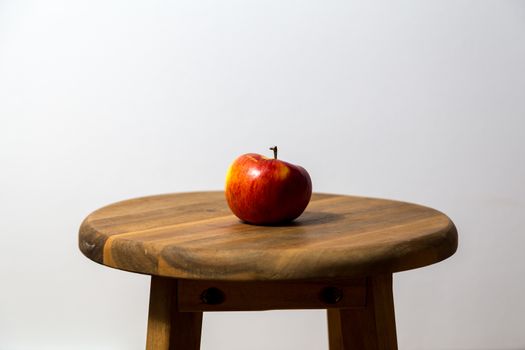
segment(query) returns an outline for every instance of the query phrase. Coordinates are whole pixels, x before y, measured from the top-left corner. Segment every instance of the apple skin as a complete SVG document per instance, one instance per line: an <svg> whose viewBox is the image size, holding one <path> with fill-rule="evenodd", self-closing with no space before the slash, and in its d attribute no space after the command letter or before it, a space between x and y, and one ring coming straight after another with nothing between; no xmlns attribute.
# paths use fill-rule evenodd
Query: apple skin
<svg viewBox="0 0 525 350"><path fill-rule="evenodd" d="M250 153L239 156L229 167L226 178L225 194L229 207L238 218L247 223L258 225L273 225L287 223L300 216L309 203L312 192L312 182L308 173L304 168L276 159L272 159L258 154Z"/></svg>

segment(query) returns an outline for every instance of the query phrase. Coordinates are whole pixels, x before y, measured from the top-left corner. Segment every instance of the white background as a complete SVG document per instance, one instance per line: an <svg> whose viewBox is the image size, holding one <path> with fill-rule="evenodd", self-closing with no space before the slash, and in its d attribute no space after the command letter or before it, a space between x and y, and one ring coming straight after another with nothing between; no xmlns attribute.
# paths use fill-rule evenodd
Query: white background
<svg viewBox="0 0 525 350"><path fill-rule="evenodd" d="M525 349L525 222L525 2L513 1L331 1L255 0L97 1L0 1L0 350L39 349L92 349L129 350L144 349L149 277L105 268L86 259L77 249L77 232L81 220L95 208L121 199L158 193L222 188L227 165L245 151L270 154L268 147L277 143L282 159L304 166L311 174L316 191L394 198L432 206L450 215L460 231L460 246L456 255L440 264L395 275L396 316L400 349ZM202 343L205 350L266 349L327 349L327 336L323 311L282 311L254 313L205 314Z"/></svg>

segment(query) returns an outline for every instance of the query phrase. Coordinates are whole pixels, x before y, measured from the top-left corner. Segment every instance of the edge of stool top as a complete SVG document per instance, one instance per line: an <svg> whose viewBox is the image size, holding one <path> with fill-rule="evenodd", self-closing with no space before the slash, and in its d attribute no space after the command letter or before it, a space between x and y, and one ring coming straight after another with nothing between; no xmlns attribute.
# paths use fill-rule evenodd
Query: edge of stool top
<svg viewBox="0 0 525 350"><path fill-rule="evenodd" d="M230 212L222 191L165 194L127 200L106 206L91 213L81 224L79 235L79 248L87 258L104 265L132 272L183 279L229 281L279 281L343 279L402 271L436 263L454 254L458 241L457 231L452 221L444 214L434 209L415 204L391 200L352 196L314 193L304 214L290 224L281 226L256 226L243 223Z"/></svg>

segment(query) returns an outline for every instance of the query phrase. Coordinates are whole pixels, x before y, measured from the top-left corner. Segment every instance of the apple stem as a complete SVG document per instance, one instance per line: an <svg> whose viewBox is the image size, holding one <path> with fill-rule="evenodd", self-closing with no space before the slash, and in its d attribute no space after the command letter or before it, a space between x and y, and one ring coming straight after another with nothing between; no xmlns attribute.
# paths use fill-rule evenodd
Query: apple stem
<svg viewBox="0 0 525 350"><path fill-rule="evenodd" d="M274 159L277 159L277 153L278 149L277 146L272 146L274 147L270 147L270 150L273 150L274 154Z"/></svg>

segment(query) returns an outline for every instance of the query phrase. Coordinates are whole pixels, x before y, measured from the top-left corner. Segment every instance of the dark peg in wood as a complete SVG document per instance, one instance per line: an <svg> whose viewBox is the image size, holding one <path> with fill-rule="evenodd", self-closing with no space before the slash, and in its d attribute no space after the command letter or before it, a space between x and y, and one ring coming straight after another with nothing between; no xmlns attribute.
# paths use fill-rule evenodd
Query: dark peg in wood
<svg viewBox="0 0 525 350"><path fill-rule="evenodd" d="M225 295L224 294L220 289L214 287L210 287L212 288L205 289L202 293L200 297L203 303L210 305L217 305L223 303L225 299Z"/></svg>
<svg viewBox="0 0 525 350"><path fill-rule="evenodd" d="M327 304L335 304L339 302L343 297L343 293L341 289L337 287L329 286L331 287L326 287L321 290L320 297L323 302Z"/></svg>

